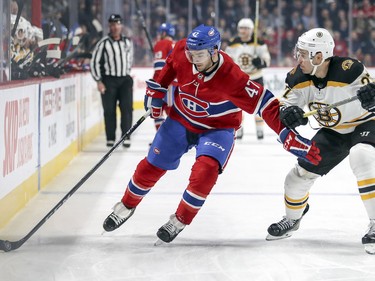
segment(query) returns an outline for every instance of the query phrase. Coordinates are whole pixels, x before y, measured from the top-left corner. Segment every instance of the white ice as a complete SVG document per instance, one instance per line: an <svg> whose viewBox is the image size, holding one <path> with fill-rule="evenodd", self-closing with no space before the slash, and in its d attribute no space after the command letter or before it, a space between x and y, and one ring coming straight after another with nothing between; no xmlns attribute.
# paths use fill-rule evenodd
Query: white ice
<svg viewBox="0 0 375 281"><path fill-rule="evenodd" d="M172 243L155 247L157 229L168 220L170 214L174 213L188 180L195 153L194 149L183 157L179 170L168 172L157 184L139 206L131 219L115 232L102 234L102 224L114 204L119 201L137 164L147 153L148 145L154 134L152 119L147 119L133 135L131 149L119 148L101 167L22 247L14 251L0 254L0 280L5 281L100 281L141 280L195 280L257 280L261 281L306 280L375 280L375 256L366 254L361 243L361 238L366 232L368 220L365 210L359 197L355 179L346 160L337 167L328 175L318 180L311 191L309 212L302 221L300 229L289 239L274 241L266 241L267 227L272 223L280 220L284 213L283 194L284 177L294 165L296 159L286 152L276 140L276 135L267 127L264 141L256 141L253 116L245 116L245 137L236 143L235 149L224 173L220 175L216 186L192 224L186 227ZM106 151L104 134L97 138L80 154L4 228L0 230L0 239L18 240L28 233L79 180L102 158ZM135 119L139 118L141 112L135 111Z"/></svg>

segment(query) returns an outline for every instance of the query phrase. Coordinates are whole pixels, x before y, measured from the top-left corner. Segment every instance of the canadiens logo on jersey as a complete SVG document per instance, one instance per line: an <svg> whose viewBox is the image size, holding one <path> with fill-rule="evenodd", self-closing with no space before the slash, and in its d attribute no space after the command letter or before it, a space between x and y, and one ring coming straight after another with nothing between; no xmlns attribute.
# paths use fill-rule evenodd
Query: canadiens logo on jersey
<svg viewBox="0 0 375 281"><path fill-rule="evenodd" d="M327 111L318 111L315 115L314 113L314 117L319 124L324 127L334 127L340 123L341 119L341 113L337 108L333 108ZM329 104L317 102L314 102L309 104L309 109L312 110L318 110L325 107Z"/></svg>
<svg viewBox="0 0 375 281"><path fill-rule="evenodd" d="M354 61L349 59L342 62L342 69L345 71L350 69L354 62L352 62Z"/></svg>
<svg viewBox="0 0 375 281"><path fill-rule="evenodd" d="M192 116L195 117L205 117L209 116L209 114L207 110L209 107L209 103L206 102L184 93L180 93L180 97L185 110Z"/></svg>

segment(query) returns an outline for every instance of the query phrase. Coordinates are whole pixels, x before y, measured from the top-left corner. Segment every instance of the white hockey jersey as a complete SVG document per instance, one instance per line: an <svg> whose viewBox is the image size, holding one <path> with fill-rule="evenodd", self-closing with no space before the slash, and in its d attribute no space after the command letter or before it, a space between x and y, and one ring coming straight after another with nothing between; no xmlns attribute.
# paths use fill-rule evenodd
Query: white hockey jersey
<svg viewBox="0 0 375 281"><path fill-rule="evenodd" d="M315 110L340 101L356 95L359 88L373 80L362 63L354 59L342 57L333 57L330 62L327 76L321 79L307 74L303 74L299 66L295 67L287 74L285 91L283 95L280 99L280 103L288 106L295 105L310 110ZM375 120L375 114L363 109L359 101L358 100L333 108L327 112L319 113L313 115L320 127L328 128L343 134L353 132L356 126L370 120Z"/></svg>
<svg viewBox="0 0 375 281"><path fill-rule="evenodd" d="M262 69L258 69L253 66L252 62L253 58L258 57L262 59L266 64L267 68L270 64L271 58L267 45L263 41L259 40L257 45L254 44L254 40L253 36L248 42L242 42L239 37L236 37L230 41L228 47L224 50L234 61L234 62L240 66L241 70L249 74L251 79L255 80L263 76Z"/></svg>

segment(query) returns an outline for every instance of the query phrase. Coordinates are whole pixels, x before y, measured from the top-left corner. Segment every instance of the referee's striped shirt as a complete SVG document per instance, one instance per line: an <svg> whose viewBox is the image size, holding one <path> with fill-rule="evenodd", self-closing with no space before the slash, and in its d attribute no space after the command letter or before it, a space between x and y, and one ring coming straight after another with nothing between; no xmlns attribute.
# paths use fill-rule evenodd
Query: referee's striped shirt
<svg viewBox="0 0 375 281"><path fill-rule="evenodd" d="M93 51L92 58L90 63L91 69L91 73L95 81L101 81L103 76L107 76L122 77L130 74L131 68L133 61L133 44L131 40L125 36L121 36L121 40L115 41L111 36L106 36L99 41L96 45Z"/></svg>

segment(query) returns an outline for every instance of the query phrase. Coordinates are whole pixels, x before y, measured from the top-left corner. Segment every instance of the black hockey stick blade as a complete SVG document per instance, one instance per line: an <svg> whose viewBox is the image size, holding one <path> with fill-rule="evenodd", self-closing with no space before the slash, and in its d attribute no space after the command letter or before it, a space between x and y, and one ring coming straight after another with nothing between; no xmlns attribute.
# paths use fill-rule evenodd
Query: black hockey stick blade
<svg viewBox="0 0 375 281"><path fill-rule="evenodd" d="M0 240L0 251L8 252L14 250L15 250L22 246L25 241L24 242L22 238L21 240L13 242L6 240Z"/></svg>
<svg viewBox="0 0 375 281"><path fill-rule="evenodd" d="M21 247L46 221L69 199L94 173L109 157L124 141L128 137L137 129L150 114L150 109L120 138L120 140L115 143L113 147L106 153L94 167L83 177L48 213L26 236L19 240L14 242L6 240L0 240L0 250L6 252L12 251L17 249Z"/></svg>

